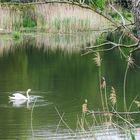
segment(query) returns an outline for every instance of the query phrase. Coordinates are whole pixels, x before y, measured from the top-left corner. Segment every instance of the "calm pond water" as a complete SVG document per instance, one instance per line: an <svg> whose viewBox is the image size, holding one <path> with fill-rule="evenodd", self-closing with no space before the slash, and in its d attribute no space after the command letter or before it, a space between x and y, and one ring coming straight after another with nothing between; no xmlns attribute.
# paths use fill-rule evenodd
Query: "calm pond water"
<svg viewBox="0 0 140 140"><path fill-rule="evenodd" d="M95 111L102 110L99 91L98 68L93 60L94 55L85 56L81 56L84 48L95 43L95 40L98 36L98 34L92 33L86 33L82 34L66 35L43 34L29 35L27 34L18 41L14 41L10 38L6 37L7 38L2 37L0 40L0 112L0 140L31 140L76 139L92 140L96 137L99 140L125 140L123 139L130 140L130 130L124 126L118 127L105 123L93 125L93 116L89 115L86 116L86 131L81 129L80 123L82 114L81 111L81 107L85 99L87 99L89 109ZM108 97L112 86L116 89L117 99L117 107L119 111L123 111L123 80L126 67L126 61L121 58L119 53L118 54L117 50L101 54L102 60L102 76L106 77ZM126 83L127 102L129 106L136 96L138 101L140 99L139 94L140 90L139 81L140 70L136 67L132 69L128 70L127 82ZM33 89L31 90L30 95L37 97L33 102L27 101L20 101L10 102L8 96L11 96L15 92L25 92L29 88ZM134 119L136 120L136 127L134 131L136 139L140 139L139 115L134 115ZM140 65L139 57L137 53L134 57L137 59L136 64ZM135 104L132 105L133 111L139 111Z"/></svg>

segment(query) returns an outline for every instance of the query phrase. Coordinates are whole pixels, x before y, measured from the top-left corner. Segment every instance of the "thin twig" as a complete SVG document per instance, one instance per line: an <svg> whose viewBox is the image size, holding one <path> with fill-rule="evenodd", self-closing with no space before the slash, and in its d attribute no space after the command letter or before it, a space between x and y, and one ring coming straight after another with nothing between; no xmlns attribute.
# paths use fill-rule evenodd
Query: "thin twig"
<svg viewBox="0 0 140 140"><path fill-rule="evenodd" d="M86 47L86 49L93 49L101 47L108 45L114 45L116 47L120 47L129 48L133 48L138 46L139 42L138 40L136 43L129 45L122 44L109 41L98 45L97 45L89 47Z"/></svg>
<svg viewBox="0 0 140 140"><path fill-rule="evenodd" d="M88 111L87 115L91 114L95 115L102 114L109 114L110 113L114 115L117 114L124 115L128 114L131 115L136 114L140 114L140 111L127 112L123 112L109 111Z"/></svg>
<svg viewBox="0 0 140 140"><path fill-rule="evenodd" d="M118 117L131 126L135 128L135 126L125 119L121 116L120 117L120 113L119 113L113 108L112 108L116 114L117 118ZM131 114L126 114L129 115Z"/></svg>
<svg viewBox="0 0 140 140"><path fill-rule="evenodd" d="M55 106L55 109L60 118L65 126L69 129L69 131L73 132L73 131L63 119L59 112L57 108Z"/></svg>
<svg viewBox="0 0 140 140"><path fill-rule="evenodd" d="M130 111L132 106L134 102L137 98L139 96L136 96L131 103L129 107L128 111Z"/></svg>
<svg viewBox="0 0 140 140"><path fill-rule="evenodd" d="M64 113L63 113L60 119L56 129L56 133L57 133L62 120L64 115Z"/></svg>
<svg viewBox="0 0 140 140"><path fill-rule="evenodd" d="M123 56L126 58L126 56L122 49L119 47L118 48ZM120 44L122 39L124 35L124 32L122 32L122 34L119 39L119 44Z"/></svg>

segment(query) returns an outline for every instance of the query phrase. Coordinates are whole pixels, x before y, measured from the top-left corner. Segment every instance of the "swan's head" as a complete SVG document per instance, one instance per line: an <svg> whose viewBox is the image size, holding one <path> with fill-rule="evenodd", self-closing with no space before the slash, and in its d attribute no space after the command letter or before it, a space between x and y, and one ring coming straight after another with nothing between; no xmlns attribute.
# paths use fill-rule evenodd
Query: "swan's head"
<svg viewBox="0 0 140 140"><path fill-rule="evenodd" d="M27 92L30 92L31 90L32 89L28 89Z"/></svg>

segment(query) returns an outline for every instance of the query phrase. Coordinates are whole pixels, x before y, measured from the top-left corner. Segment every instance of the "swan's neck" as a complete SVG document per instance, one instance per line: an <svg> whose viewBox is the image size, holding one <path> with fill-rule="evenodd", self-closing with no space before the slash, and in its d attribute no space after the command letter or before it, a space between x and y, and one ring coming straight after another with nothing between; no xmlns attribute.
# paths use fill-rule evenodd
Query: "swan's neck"
<svg viewBox="0 0 140 140"><path fill-rule="evenodd" d="M29 91L27 91L27 99L29 99Z"/></svg>

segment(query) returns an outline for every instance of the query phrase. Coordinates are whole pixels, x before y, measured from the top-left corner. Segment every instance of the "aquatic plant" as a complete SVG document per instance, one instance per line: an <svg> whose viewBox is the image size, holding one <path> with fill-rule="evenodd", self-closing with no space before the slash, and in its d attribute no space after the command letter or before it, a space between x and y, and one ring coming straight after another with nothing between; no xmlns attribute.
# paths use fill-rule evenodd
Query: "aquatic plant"
<svg viewBox="0 0 140 140"><path fill-rule="evenodd" d="M95 56L93 59L97 66L98 66L99 70L99 75L98 73L99 77L99 87L100 91L101 99L103 110L105 110L104 102L102 90L102 87L101 76L102 78L101 73L101 58L99 52L97 52L96 51Z"/></svg>
<svg viewBox="0 0 140 140"><path fill-rule="evenodd" d="M12 35L13 39L17 40L18 39L19 39L21 35L20 32L15 31L11 33L13 34Z"/></svg>
<svg viewBox="0 0 140 140"><path fill-rule="evenodd" d="M134 60L131 55L131 53L127 58L126 62L127 60L127 64L124 76L123 89L124 103L124 110L127 111L126 97L126 81L128 70L128 69L134 65Z"/></svg>
<svg viewBox="0 0 140 140"><path fill-rule="evenodd" d="M109 111L108 100L107 93L106 89L107 91L106 86L106 81L104 77L102 77L102 79L101 88L104 89L105 99L105 103L107 110L108 111Z"/></svg>

